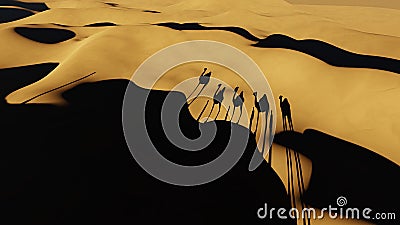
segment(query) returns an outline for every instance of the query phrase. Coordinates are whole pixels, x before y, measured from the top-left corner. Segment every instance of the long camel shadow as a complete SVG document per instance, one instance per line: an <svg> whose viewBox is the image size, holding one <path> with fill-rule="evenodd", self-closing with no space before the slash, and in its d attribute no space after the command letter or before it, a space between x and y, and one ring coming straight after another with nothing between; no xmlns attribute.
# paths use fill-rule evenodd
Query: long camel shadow
<svg viewBox="0 0 400 225"><path fill-rule="evenodd" d="M312 206L319 208L325 208L329 205L338 208L336 201L338 197L342 196L347 198L348 204L343 208L350 208L359 207L361 216L361 211L365 208L370 208L373 210L370 214L372 219L374 213L389 213L393 212L399 215L398 203L400 202L400 196L398 193L400 186L396 181L400 176L400 167L391 161L367 149L360 146L313 129L307 129L302 133L290 131L276 134L273 142L288 147L297 151L309 158L312 162L312 174L309 186L305 193L305 201ZM397 224L398 220L370 220L375 223L380 224Z"/></svg>
<svg viewBox="0 0 400 225"><path fill-rule="evenodd" d="M291 220L282 220L277 218L260 220L257 216L257 210L267 202L269 207L286 208L290 206L284 185L272 168L265 162L253 172L248 172L248 165L256 147L255 137L244 128L225 121L216 121L217 132L215 139L203 150L196 152L188 152L178 148L169 142L162 130L160 112L162 104L168 95L183 106L179 113L179 125L184 135L191 139L199 137L201 125L189 114L184 94L143 89L133 84L132 94L140 101L148 94L145 115L148 134L159 152L171 161L188 165L197 165L216 158L227 145L231 128L249 136L244 155L230 171L216 181L203 185L191 187L184 187L167 184L156 179L145 172L132 157L125 140L122 125L122 107L125 91L130 81L126 80L110 80L81 84L63 93L68 105L62 107L32 104L20 105L3 104L3 109L7 110L7 120L0 121L2 129L0 159L2 182L0 189L0 209L3 215L1 219L9 224L42 224L122 224L142 223L153 224L159 223L188 224L264 224L268 222L275 224L296 224ZM137 108L131 116L143 116L143 108ZM34 122L28 121L25 117L34 118ZM147 132L139 129L135 133ZM147 147L143 146L141 150L146 151Z"/></svg>

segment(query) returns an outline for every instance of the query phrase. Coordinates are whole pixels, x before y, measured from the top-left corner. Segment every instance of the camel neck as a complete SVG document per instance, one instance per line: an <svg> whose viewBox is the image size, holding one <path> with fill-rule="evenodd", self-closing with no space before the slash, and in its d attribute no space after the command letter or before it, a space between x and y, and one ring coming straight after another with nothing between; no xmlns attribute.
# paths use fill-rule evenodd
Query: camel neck
<svg viewBox="0 0 400 225"><path fill-rule="evenodd" d="M218 92L220 88L220 87L219 85L214 94L214 96L217 95Z"/></svg>

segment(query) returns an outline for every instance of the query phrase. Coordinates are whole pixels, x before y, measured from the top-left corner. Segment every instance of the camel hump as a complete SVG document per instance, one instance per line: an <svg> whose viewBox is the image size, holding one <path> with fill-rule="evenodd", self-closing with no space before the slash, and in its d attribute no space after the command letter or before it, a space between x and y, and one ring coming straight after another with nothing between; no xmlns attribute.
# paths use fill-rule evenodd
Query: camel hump
<svg viewBox="0 0 400 225"><path fill-rule="evenodd" d="M266 95L264 94L259 101L260 109L262 111L268 112L270 107L269 104L268 100Z"/></svg>
<svg viewBox="0 0 400 225"><path fill-rule="evenodd" d="M242 90L241 93L240 92L239 96L242 101L244 101L244 94Z"/></svg>
<svg viewBox="0 0 400 225"><path fill-rule="evenodd" d="M210 77L211 76L211 72L209 72L204 75L205 76Z"/></svg>
<svg viewBox="0 0 400 225"><path fill-rule="evenodd" d="M286 97L283 101L283 102L286 106L290 107L290 105Z"/></svg>

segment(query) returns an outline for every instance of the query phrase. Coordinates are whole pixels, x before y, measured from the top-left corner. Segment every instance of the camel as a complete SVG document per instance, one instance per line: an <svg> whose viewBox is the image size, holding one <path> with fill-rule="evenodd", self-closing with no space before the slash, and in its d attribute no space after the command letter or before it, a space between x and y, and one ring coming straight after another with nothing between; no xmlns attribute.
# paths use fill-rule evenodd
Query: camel
<svg viewBox="0 0 400 225"><path fill-rule="evenodd" d="M233 99L232 97L233 106L234 106L232 115L231 120L231 122L234 115L236 107L240 107L240 115L237 122L238 124L242 115L244 99L243 92L242 90L238 96L237 94L237 90L238 92L239 87L235 87L234 92Z"/></svg>
<svg viewBox="0 0 400 225"><path fill-rule="evenodd" d="M286 97L284 100L282 100L283 96L281 96L283 95L279 96L281 112L282 112L283 126L286 127L287 127L287 122L288 120L290 130L293 130L293 127L291 113L290 105Z"/></svg>
<svg viewBox="0 0 400 225"><path fill-rule="evenodd" d="M213 99L213 104L210 112L206 120L206 123L210 117L215 105L218 104L218 111L216 116L215 119L216 120L220 112L221 106L221 104L224 98L224 93L226 88L224 87L220 92L219 89L221 88L221 84L217 84L218 87L214 94Z"/></svg>
<svg viewBox="0 0 400 225"><path fill-rule="evenodd" d="M191 105L198 97L202 92L209 82L212 72L210 72L206 73L207 69L208 68L204 68L202 73L199 77L199 81L196 87L195 88L187 98L188 101L190 98L194 93L200 85L204 85L203 86L199 92L188 105Z"/></svg>
<svg viewBox="0 0 400 225"><path fill-rule="evenodd" d="M254 92L253 94L255 98L254 99L255 108L257 109L256 128L254 133L256 134L258 129L259 115L261 113L265 113L265 122L266 124L264 129L264 133L262 151L262 155L264 155L265 149L266 135L267 131L268 113L270 109L270 107L266 94L263 95L260 99L261 100L257 100L257 92Z"/></svg>
<svg viewBox="0 0 400 225"><path fill-rule="evenodd" d="M257 92L254 92L253 94L255 98L254 99L254 103L255 107L257 110L256 126L255 133L254 131L255 135L257 132L259 119L259 115L260 113L269 112L270 107L266 94L263 95L260 100L257 100ZM267 115L266 116L267 118ZM267 122L267 119L266 120Z"/></svg>

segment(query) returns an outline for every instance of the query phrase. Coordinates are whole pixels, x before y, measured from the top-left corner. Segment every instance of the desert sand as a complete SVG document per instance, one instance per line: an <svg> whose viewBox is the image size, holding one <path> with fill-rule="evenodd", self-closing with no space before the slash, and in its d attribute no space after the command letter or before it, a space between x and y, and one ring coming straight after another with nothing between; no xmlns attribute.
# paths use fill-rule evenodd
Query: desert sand
<svg viewBox="0 0 400 225"><path fill-rule="evenodd" d="M43 12L31 10L35 14L18 20L0 24L0 67L5 68L51 62L60 64L43 79L19 89L8 95L6 99L9 104L18 104L34 96L94 72L94 76L35 99L32 103L66 104L60 93L80 83L122 78L129 79L142 62L156 52L170 45L189 40L212 40L226 43L239 49L250 56L258 65L266 76L275 98L275 105L279 107L279 94L287 97L291 105L295 130L302 132L308 128L313 128L367 148L400 165L400 105L396 103L400 95L400 74L379 69L363 68L349 68L330 65L322 60L305 53L285 48L262 48L253 46L257 41L247 39L239 34L222 30L176 30L154 24L167 22L184 23L198 23L206 27L239 27L245 29L259 41L273 34L282 34L298 40L318 40L353 53L392 59L398 63L400 59L400 30L400 11L393 8L329 5L297 5L281 0L223 1L201 0L177 1L138 1L116 0L109 4L105 2L72 0L68 1L44 1L49 9ZM232 87L246 85L231 71L221 66L204 63L191 63L174 68L164 75L155 87L148 87L145 80L134 80L139 86L161 90L171 90L177 84L191 77L197 77L205 66L210 68L214 74ZM17 30L22 28L43 29L56 29L65 31L52 34L61 37L51 40L24 36ZM273 167L283 181L287 180L283 147L273 144ZM306 183L310 178L312 171L311 161L302 156ZM188 108L195 118L206 102L203 98ZM253 104L252 91L245 89L246 108L249 114ZM343 224L343 221L324 219L312 224ZM278 114L276 132L282 131L282 119ZM367 224L366 222L349 220L347 224ZM23 9L19 7L3 6L7 8ZM205 89L212 94L215 89ZM242 120L241 124L246 125L247 121ZM231 78L224 80L224 75Z"/></svg>

